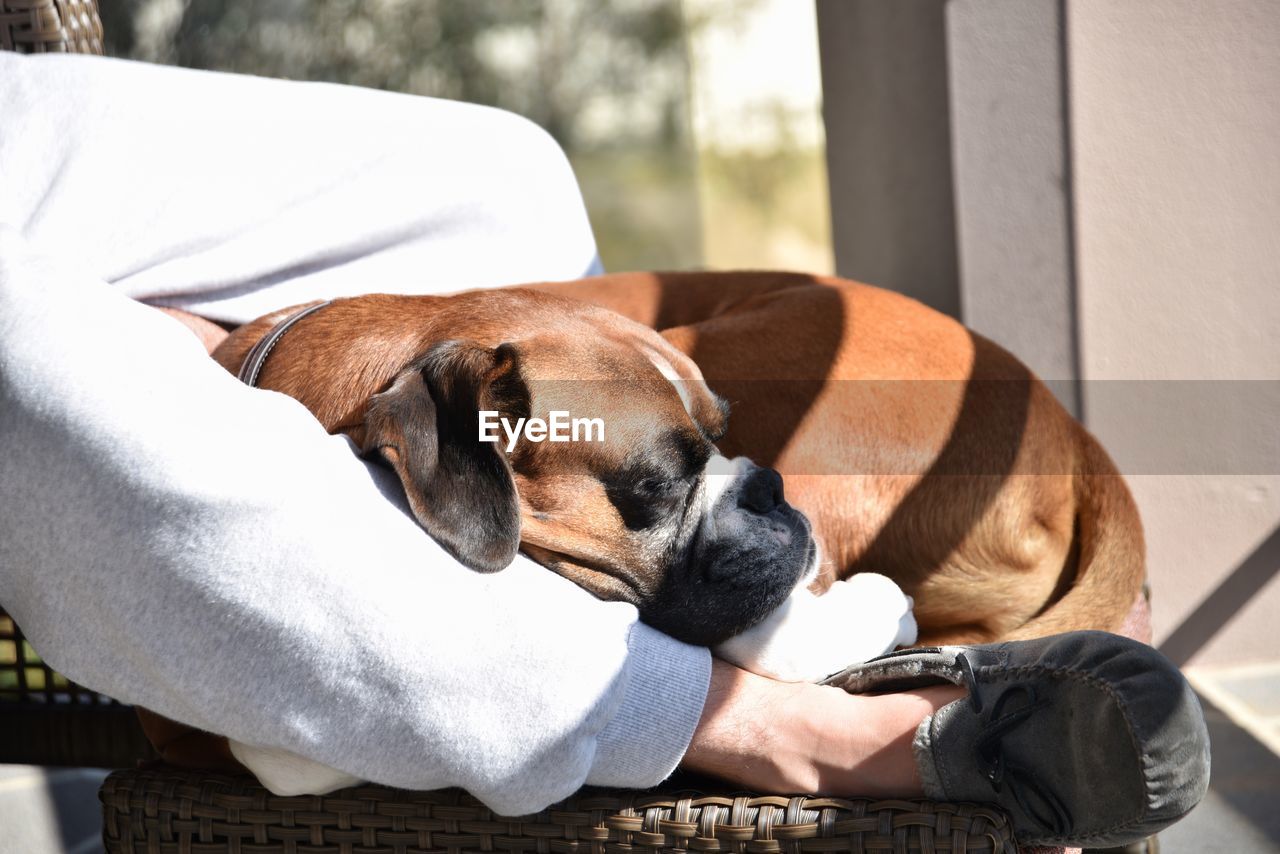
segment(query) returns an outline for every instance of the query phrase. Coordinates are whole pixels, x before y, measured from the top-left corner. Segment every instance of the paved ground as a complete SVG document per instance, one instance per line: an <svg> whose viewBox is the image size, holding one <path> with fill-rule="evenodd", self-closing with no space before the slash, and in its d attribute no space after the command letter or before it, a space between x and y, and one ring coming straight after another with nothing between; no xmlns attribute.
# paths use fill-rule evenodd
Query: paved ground
<svg viewBox="0 0 1280 854"><path fill-rule="evenodd" d="M1213 783L1208 797L1188 818L1161 835L1162 854L1280 854L1280 663L1228 670L1188 671L1203 698L1213 746ZM105 772L93 769L48 769L0 765L0 854L100 854L99 825L100 817L96 791Z"/></svg>
<svg viewBox="0 0 1280 854"><path fill-rule="evenodd" d="M0 854L100 854L103 850L100 837L101 822L96 793L106 772L95 769L43 769L26 766L0 765Z"/></svg>
<svg viewBox="0 0 1280 854"><path fill-rule="evenodd" d="M1213 756L1211 792L1198 808L1186 819L1161 835L1164 854L1199 852L1230 854L1277 854L1280 850L1280 662L1231 668L1189 669L1186 673L1201 695L1209 726Z"/></svg>

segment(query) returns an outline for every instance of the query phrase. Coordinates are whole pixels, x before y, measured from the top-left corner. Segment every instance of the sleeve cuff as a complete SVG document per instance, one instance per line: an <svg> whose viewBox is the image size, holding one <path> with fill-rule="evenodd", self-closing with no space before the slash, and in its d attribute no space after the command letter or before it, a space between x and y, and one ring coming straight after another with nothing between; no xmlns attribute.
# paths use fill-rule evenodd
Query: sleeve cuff
<svg viewBox="0 0 1280 854"><path fill-rule="evenodd" d="M709 650L682 643L643 624L636 623L628 638L629 654L627 684L621 703L609 723L597 738L594 760L586 782L592 785L632 788L644 788L658 784L674 771L688 747L701 716L709 687L711 658Z"/></svg>

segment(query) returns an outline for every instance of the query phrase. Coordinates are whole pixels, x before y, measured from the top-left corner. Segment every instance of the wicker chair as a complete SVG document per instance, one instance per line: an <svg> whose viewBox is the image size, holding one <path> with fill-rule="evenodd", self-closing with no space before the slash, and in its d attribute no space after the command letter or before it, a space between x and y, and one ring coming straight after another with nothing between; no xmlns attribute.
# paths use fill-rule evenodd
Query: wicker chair
<svg viewBox="0 0 1280 854"><path fill-rule="evenodd" d="M0 607L0 762L56 766L122 767L134 765L140 759L153 759L156 755L145 736L132 708L77 685L50 668L28 643L10 616Z"/></svg>
<svg viewBox="0 0 1280 854"><path fill-rule="evenodd" d="M104 54L103 29L96 0L0 0L0 49L31 53L61 52Z"/></svg>

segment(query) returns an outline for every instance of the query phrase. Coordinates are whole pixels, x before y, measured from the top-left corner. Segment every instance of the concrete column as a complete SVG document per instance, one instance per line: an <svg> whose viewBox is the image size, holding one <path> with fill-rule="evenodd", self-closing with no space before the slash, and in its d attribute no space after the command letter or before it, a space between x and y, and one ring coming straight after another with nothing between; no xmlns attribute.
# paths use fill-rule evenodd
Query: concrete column
<svg viewBox="0 0 1280 854"><path fill-rule="evenodd" d="M1060 401L1075 415L1081 416L1077 343L1076 299L1072 252L1072 223L1063 20L1060 0L952 0L946 4L953 175L960 277L961 317L966 324L1014 352L1053 387Z"/></svg>
<svg viewBox="0 0 1280 854"><path fill-rule="evenodd" d="M1069 178L1063 24L1060 0L818 0L835 257L840 274L898 290L963 320L969 326L1014 351L1051 385L1069 411L1080 414Z"/></svg>
<svg viewBox="0 0 1280 854"><path fill-rule="evenodd" d="M897 290L956 317L960 310L952 187L944 3L939 0L818 0L817 7L832 213L832 238L838 274Z"/></svg>

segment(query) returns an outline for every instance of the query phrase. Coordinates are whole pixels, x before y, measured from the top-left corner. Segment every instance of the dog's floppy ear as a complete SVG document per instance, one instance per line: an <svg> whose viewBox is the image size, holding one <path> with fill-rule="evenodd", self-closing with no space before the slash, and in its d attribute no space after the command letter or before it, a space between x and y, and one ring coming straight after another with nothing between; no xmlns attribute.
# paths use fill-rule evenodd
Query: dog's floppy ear
<svg viewBox="0 0 1280 854"><path fill-rule="evenodd" d="M370 398L365 417L364 453L378 452L398 474L412 510L419 522L447 551L470 568L486 573L501 570L515 558L520 539L519 506L512 471L498 444L479 441L479 410L496 410L506 418L528 417L528 391L521 377L518 352L511 343L490 349L470 342L448 341L438 344L400 373L387 390Z"/></svg>

